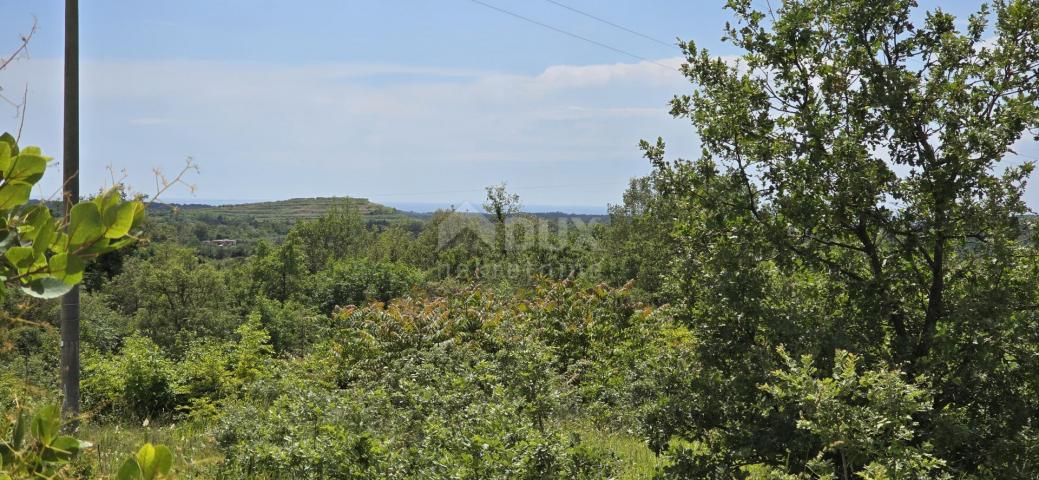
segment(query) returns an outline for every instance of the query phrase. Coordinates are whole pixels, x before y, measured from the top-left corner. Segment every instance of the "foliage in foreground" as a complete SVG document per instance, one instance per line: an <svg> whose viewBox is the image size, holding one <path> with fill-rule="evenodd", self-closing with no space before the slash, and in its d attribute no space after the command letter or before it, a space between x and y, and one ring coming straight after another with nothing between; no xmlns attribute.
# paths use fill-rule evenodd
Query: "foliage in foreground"
<svg viewBox="0 0 1039 480"><path fill-rule="evenodd" d="M87 263L100 255L120 249L135 241L133 234L143 216L144 206L139 200L123 200L119 187L115 186L91 200L75 204L65 216L55 218L44 202L29 206L29 198L33 188L42 178L50 158L43 155L38 147L25 147L20 149L12 135L5 133L0 137L0 215L3 219L0 230L3 241L3 253L4 261L0 262L0 272L4 286L18 286L27 294L43 298L53 298L63 294L82 281Z"/></svg>
<svg viewBox="0 0 1039 480"><path fill-rule="evenodd" d="M38 298L55 298L67 292L82 281L88 262L132 244L144 212L144 205L138 200L125 201L119 186L114 186L91 200L77 203L62 218L55 218L44 201L28 206L31 190L43 176L49 160L37 147L19 148L12 134L4 133L0 138L0 214L5 222L0 227L0 247L4 261L0 262L0 298L8 286L19 286L22 292ZM57 406L47 405L31 413L15 408L12 420L5 417L4 431L10 430L10 438L0 438L0 478L55 478L69 476L69 462L92 444L60 433L61 419ZM119 475L120 479L142 478L155 479L157 473L167 473L168 469L157 469L145 458L148 477ZM4 318L0 333L8 333L8 321L13 324L22 319Z"/></svg>
<svg viewBox="0 0 1039 480"><path fill-rule="evenodd" d="M59 408L53 404L38 408L35 412L20 410L15 412L13 420L5 417L0 429L10 432L10 436L0 437L0 479L7 480L26 478L64 479L90 476L90 470L83 471L73 462L85 451L92 448L93 444L61 433L62 425ZM118 480L156 480L169 478L173 456L167 446L145 443L136 454L128 457L114 478Z"/></svg>
<svg viewBox="0 0 1039 480"><path fill-rule="evenodd" d="M56 406L45 406L32 414L23 411L16 414L13 422L5 422L4 431L10 431L10 437L4 437L0 442L0 478L15 478L38 477L51 478L57 476L80 451L91 446L88 443L60 433L61 422L59 410Z"/></svg>

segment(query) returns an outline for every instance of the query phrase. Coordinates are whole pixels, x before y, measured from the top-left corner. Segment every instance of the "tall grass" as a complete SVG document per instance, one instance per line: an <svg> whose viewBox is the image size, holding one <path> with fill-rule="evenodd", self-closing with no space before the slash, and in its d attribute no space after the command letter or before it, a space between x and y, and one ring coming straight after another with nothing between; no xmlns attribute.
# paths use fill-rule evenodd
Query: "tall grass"
<svg viewBox="0 0 1039 480"><path fill-rule="evenodd" d="M651 451L643 440L636 436L629 433L604 429L598 429L586 424L578 423L569 423L564 428L568 431L578 434L585 445L595 450L609 453L618 459L618 480L640 480L652 478L655 470L661 465L661 460Z"/></svg>
<svg viewBox="0 0 1039 480"><path fill-rule="evenodd" d="M164 444L172 450L174 455L174 464L173 471L178 479L213 478L213 472L222 459L206 426L200 422L183 422L174 424L160 425L149 425L85 424L76 432L77 437L93 443L93 447L85 452L77 461L78 469L90 471L93 478L113 478L124 461L145 443Z"/></svg>

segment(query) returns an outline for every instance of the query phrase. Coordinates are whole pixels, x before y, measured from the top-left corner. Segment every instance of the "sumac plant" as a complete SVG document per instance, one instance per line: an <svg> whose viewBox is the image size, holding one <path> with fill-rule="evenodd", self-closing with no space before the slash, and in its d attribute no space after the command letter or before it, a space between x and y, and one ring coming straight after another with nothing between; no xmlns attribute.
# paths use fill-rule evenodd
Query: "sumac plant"
<svg viewBox="0 0 1039 480"><path fill-rule="evenodd" d="M0 251L4 259L0 263L0 273L4 286L16 286L29 295L42 298L55 298L67 292L82 280L87 263L100 255L125 247L136 240L134 233L144 214L144 206L141 201L124 199L123 191L117 184L90 200L77 203L63 216L55 217L44 201L29 203L32 188L42 179L51 158L43 155L38 147L19 148L13 136L6 132L0 138L0 239Z"/></svg>

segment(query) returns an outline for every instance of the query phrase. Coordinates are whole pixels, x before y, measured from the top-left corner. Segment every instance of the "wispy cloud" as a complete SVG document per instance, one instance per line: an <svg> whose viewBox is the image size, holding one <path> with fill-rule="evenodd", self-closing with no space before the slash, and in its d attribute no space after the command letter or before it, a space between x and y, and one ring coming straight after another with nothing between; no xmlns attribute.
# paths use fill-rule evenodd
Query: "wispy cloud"
<svg viewBox="0 0 1039 480"><path fill-rule="evenodd" d="M649 62L596 65L558 65L530 75L478 70L384 64L331 63L295 65L244 62L176 61L83 61L82 72L84 165L93 157L129 169L134 183L147 184L152 165L172 170L189 154L204 166L198 182L201 196L262 198L324 194L378 196L380 189L428 191L478 188L501 180L530 184L625 180L648 169L636 147L640 138L670 137L681 153L692 151L691 129L667 115L667 101L688 85L679 73ZM60 79L61 63L53 60L33 60L19 65L17 76L30 82L36 102L25 135L56 150L60 145ZM534 203L604 203L619 198L620 191L597 192L540 192ZM655 61L678 68L680 58ZM91 172L84 172L84 182L92 182Z"/></svg>

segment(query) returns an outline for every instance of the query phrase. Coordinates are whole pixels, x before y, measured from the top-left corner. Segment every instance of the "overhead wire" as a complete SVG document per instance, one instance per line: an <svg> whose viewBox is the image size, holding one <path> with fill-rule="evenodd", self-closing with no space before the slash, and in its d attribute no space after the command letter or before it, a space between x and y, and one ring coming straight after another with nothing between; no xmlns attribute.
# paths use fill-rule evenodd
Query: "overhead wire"
<svg viewBox="0 0 1039 480"><path fill-rule="evenodd" d="M610 45L551 25L480 0L469 0L472 2L487 8L498 12L559 33L609 50L638 60L656 65L660 67L678 72L682 72L678 69L645 57Z"/></svg>
<svg viewBox="0 0 1039 480"><path fill-rule="evenodd" d="M498 12L544 28L626 56L670 70L680 72L681 70L631 52L540 21L480 0L469 0L473 3ZM676 46L642 33L554 0L545 0L561 7L613 27L669 47ZM514 190L523 190L561 188L570 188L584 186L618 185L627 184L627 181L615 181L584 184L552 185L546 185L522 187L513 187ZM388 194L377 195L381 197L394 196L427 195L457 193L465 193L482 192L482 189L461 190L432 192L419 192Z"/></svg>
<svg viewBox="0 0 1039 480"><path fill-rule="evenodd" d="M615 28L635 35L668 47L676 47L676 43L669 43L638 31L610 21L592 14L576 8L555 0L545 0L548 2L581 15L587 17Z"/></svg>

